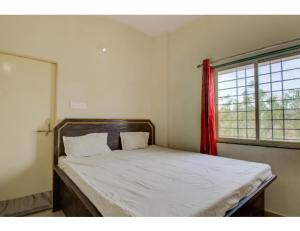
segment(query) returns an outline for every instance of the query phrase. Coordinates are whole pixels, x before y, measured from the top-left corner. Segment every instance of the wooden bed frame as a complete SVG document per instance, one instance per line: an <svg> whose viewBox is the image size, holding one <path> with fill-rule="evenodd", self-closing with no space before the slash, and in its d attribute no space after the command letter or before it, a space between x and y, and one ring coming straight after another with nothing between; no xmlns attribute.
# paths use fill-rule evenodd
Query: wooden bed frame
<svg viewBox="0 0 300 231"><path fill-rule="evenodd" d="M148 145L155 144L155 128L150 120L138 119L65 119L54 128L54 156L53 179L53 212L62 209L66 216L102 216L101 211L98 210L93 204L81 191L78 187L57 165L59 156L65 155L65 153L62 138L64 136L79 136L91 133L104 132L108 132L108 145L113 150L121 149L120 132L133 132L142 131L150 133ZM227 212L225 216L264 216L264 192L267 186L276 179L275 175L263 184L255 191L250 195L241 200L237 206Z"/></svg>

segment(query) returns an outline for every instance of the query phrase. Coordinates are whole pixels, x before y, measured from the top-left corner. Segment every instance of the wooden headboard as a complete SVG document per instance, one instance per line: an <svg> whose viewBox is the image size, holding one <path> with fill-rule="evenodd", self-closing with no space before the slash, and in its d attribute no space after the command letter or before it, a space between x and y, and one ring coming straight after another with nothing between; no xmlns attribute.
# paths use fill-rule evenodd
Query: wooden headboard
<svg viewBox="0 0 300 231"><path fill-rule="evenodd" d="M153 124L150 120L142 119L65 119L57 125L54 130L54 165L57 165L59 156L66 155L65 152L63 142L63 136L73 137L85 135L91 133L108 133L108 146L113 150L121 149L120 132L149 132L150 134L148 144L150 145L155 144L155 128Z"/></svg>

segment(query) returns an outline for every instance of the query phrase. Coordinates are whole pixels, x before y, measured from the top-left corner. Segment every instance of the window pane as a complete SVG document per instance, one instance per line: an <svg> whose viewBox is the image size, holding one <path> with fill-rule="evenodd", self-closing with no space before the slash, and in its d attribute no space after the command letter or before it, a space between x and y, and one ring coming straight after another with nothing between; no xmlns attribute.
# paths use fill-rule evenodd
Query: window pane
<svg viewBox="0 0 300 231"><path fill-rule="evenodd" d="M278 73L272 73L271 76L272 78L272 82L277 81L281 81L282 76L280 72Z"/></svg>
<svg viewBox="0 0 300 231"><path fill-rule="evenodd" d="M300 141L300 62L300 56L292 56L287 58L274 60L270 62L266 62L258 64L258 69L259 76L257 77L261 80L259 83L259 93L258 91L259 99L260 135L261 139L281 141L289 140ZM268 68L270 68L271 76L270 83L266 83L268 79Z"/></svg>
<svg viewBox="0 0 300 231"><path fill-rule="evenodd" d="M229 128L237 128L237 123L236 121L224 120L226 121L222 121L222 123L220 123L219 127L224 129Z"/></svg>
<svg viewBox="0 0 300 231"><path fill-rule="evenodd" d="M274 113L274 110L281 109L283 109L283 101L281 100L275 100L277 101L272 101L272 109Z"/></svg>
<svg viewBox="0 0 300 231"><path fill-rule="evenodd" d="M276 63L272 63L271 66L271 72L277 72L281 71L281 62L274 62Z"/></svg>
<svg viewBox="0 0 300 231"><path fill-rule="evenodd" d="M246 94L247 102L255 102L255 95L253 94L248 94L247 96Z"/></svg>
<svg viewBox="0 0 300 231"><path fill-rule="evenodd" d="M282 82L276 82L272 83L272 91L281 91L282 89Z"/></svg>
<svg viewBox="0 0 300 231"><path fill-rule="evenodd" d="M235 112L236 110L236 104L226 104L222 105L219 105L218 107L218 111L221 112Z"/></svg>
<svg viewBox="0 0 300 231"><path fill-rule="evenodd" d="M261 111L260 114L260 119L263 120L270 120L272 118L272 114L271 111Z"/></svg>
<svg viewBox="0 0 300 231"><path fill-rule="evenodd" d="M253 94L254 96L255 92L255 88L254 85L250 85L252 86L247 86L246 88L247 94Z"/></svg>
<svg viewBox="0 0 300 231"><path fill-rule="evenodd" d="M256 139L256 130L254 129L249 129L249 127L247 131L248 133L248 139Z"/></svg>
<svg viewBox="0 0 300 231"><path fill-rule="evenodd" d="M298 68L300 68L300 60L299 56L297 56L293 58L291 57L292 58L287 58L282 60L282 64L283 70Z"/></svg>
<svg viewBox="0 0 300 231"><path fill-rule="evenodd" d="M255 103L254 80L254 65L249 65L218 72L218 121L219 133L218 133L220 137L229 138L251 139L255 138L255 132L248 132L248 126L251 125L251 129L255 131ZM248 137L249 133L251 134L251 137ZM252 123L248 123L249 120Z"/></svg>
<svg viewBox="0 0 300 231"><path fill-rule="evenodd" d="M273 129L283 129L283 120L273 120Z"/></svg>
<svg viewBox="0 0 300 231"><path fill-rule="evenodd" d="M258 71L259 73L259 75L261 75L265 74L270 73L270 66L267 64L262 65L260 66Z"/></svg>
<svg viewBox="0 0 300 231"><path fill-rule="evenodd" d="M247 68L246 71L246 75L247 77L252 76L254 76L254 68L250 67L251 68Z"/></svg>
<svg viewBox="0 0 300 231"><path fill-rule="evenodd" d="M229 72L231 71L227 72L226 71L222 73L219 72L218 74L218 78L219 82L224 81L235 80L236 78L236 73L234 72Z"/></svg>
<svg viewBox="0 0 300 231"><path fill-rule="evenodd" d="M259 90L263 92L270 92L271 90L271 84L269 83L265 84L263 84L259 85Z"/></svg>
<svg viewBox="0 0 300 231"><path fill-rule="evenodd" d="M284 136L283 133L284 135L284 131L282 130L274 130L273 135L274 139L277 140L283 140Z"/></svg>
<svg viewBox="0 0 300 231"><path fill-rule="evenodd" d="M283 110L274 110L272 111L273 119L279 119L283 120Z"/></svg>
<svg viewBox="0 0 300 231"><path fill-rule="evenodd" d="M284 115L285 119L293 119L300 120L300 109L285 109L284 111Z"/></svg>
<svg viewBox="0 0 300 231"><path fill-rule="evenodd" d="M283 80L293 79L298 78L300 78L300 69L294 69L296 70L283 71L282 76L283 76Z"/></svg>
<svg viewBox="0 0 300 231"><path fill-rule="evenodd" d="M219 95L220 97L231 96L235 96L236 94L236 89L235 88L233 89L219 90L218 93L219 91Z"/></svg>
<svg viewBox="0 0 300 231"><path fill-rule="evenodd" d="M288 57L275 59L264 62L258 63L256 72L253 65L246 65L217 72L217 84L218 104L217 108L219 129L218 133L221 138L250 139L256 139L256 133L260 133L260 140L296 142L300 142L300 55L295 55ZM258 112L260 129L256 131L256 109ZM256 105L256 89L258 89L257 96L258 96ZM256 83L255 78L257 78L257 87ZM257 77L254 76L257 72Z"/></svg>
<svg viewBox="0 0 300 231"><path fill-rule="evenodd" d="M220 122L223 120L237 120L237 114L236 112L226 113L219 112L218 115L219 120L219 124L221 124Z"/></svg>
<svg viewBox="0 0 300 231"><path fill-rule="evenodd" d="M271 81L270 76L270 74L262 74L264 75L260 75L259 78L259 82L260 84L265 83L269 83Z"/></svg>
<svg viewBox="0 0 300 231"><path fill-rule="evenodd" d="M284 90L290 89L294 89L298 88L296 89L300 88L300 80L298 79L294 80L288 80L283 82L283 86Z"/></svg>
<svg viewBox="0 0 300 231"><path fill-rule="evenodd" d="M254 94L249 94L245 95L239 95L238 98L238 103L249 102L255 102L255 98Z"/></svg>
<svg viewBox="0 0 300 231"><path fill-rule="evenodd" d="M246 79L246 85L254 85L255 84L254 79L254 77L249 77L247 78Z"/></svg>
<svg viewBox="0 0 300 231"><path fill-rule="evenodd" d="M227 104L236 103L237 101L236 96L231 96L229 97L222 97L218 98L218 103L221 104Z"/></svg>
<svg viewBox="0 0 300 231"><path fill-rule="evenodd" d="M228 88L232 88L236 87L236 81L235 80L233 81L228 81L219 83L219 84L218 87L219 85L219 90L225 89Z"/></svg>
<svg viewBox="0 0 300 231"><path fill-rule="evenodd" d="M296 89L294 90L284 90L283 94L285 99L293 99L300 98L300 89Z"/></svg>
<svg viewBox="0 0 300 231"><path fill-rule="evenodd" d="M255 103L253 102L248 101L246 107L247 105L247 109L248 113L250 111L255 111Z"/></svg>
<svg viewBox="0 0 300 231"><path fill-rule="evenodd" d="M237 94L240 95L245 95L246 93L246 88L244 87L241 87L237 88Z"/></svg>
<svg viewBox="0 0 300 231"><path fill-rule="evenodd" d="M256 116L255 115L255 111L251 112L248 111L247 114L247 119L250 120L255 120Z"/></svg>
<svg viewBox="0 0 300 231"><path fill-rule="evenodd" d="M245 85L245 79L238 79L237 84L238 82L238 87L246 86Z"/></svg>
<svg viewBox="0 0 300 231"><path fill-rule="evenodd" d="M270 101L271 99L271 93L270 92L266 93L261 91L259 91L259 101Z"/></svg>
<svg viewBox="0 0 300 231"><path fill-rule="evenodd" d="M245 69L243 70L241 70L237 71L237 77L239 78L243 78L244 80L246 73Z"/></svg>
<svg viewBox="0 0 300 231"><path fill-rule="evenodd" d="M247 128L247 124L246 121L238 121L238 126L239 128L243 128L243 129Z"/></svg>
<svg viewBox="0 0 300 231"><path fill-rule="evenodd" d="M254 120L252 121L248 120L247 123L247 127L250 128L255 129L256 124Z"/></svg>
<svg viewBox="0 0 300 231"><path fill-rule="evenodd" d="M276 92L272 92L272 96L272 100L282 100L282 95L283 95L282 91L274 91ZM269 95L270 97L271 95L271 94Z"/></svg>
<svg viewBox="0 0 300 231"><path fill-rule="evenodd" d="M222 137L234 138L237 137L237 129L223 129L219 128L219 136Z"/></svg>
<svg viewBox="0 0 300 231"><path fill-rule="evenodd" d="M300 135L300 130L285 130L285 139L287 140L296 141L294 142L299 142L300 138L299 139Z"/></svg>
<svg viewBox="0 0 300 231"><path fill-rule="evenodd" d="M238 132L239 137L244 138L248 137L247 136L247 129L239 129Z"/></svg>
<svg viewBox="0 0 300 231"><path fill-rule="evenodd" d="M260 138L263 140L271 140L272 138L272 130L270 129L260 129Z"/></svg>
<svg viewBox="0 0 300 231"><path fill-rule="evenodd" d="M266 129L272 129L272 120L261 120L260 123L260 127Z"/></svg>
<svg viewBox="0 0 300 231"><path fill-rule="evenodd" d="M238 99L238 103L246 103L247 99L247 95L241 95L237 97Z"/></svg>
<svg viewBox="0 0 300 231"><path fill-rule="evenodd" d="M238 115L238 120L247 120L247 113L245 112L239 112Z"/></svg>
<svg viewBox="0 0 300 231"><path fill-rule="evenodd" d="M260 111L265 110L271 110L271 100L267 101L263 101L259 102L259 107Z"/></svg>
<svg viewBox="0 0 300 231"><path fill-rule="evenodd" d="M247 110L246 109L247 104L245 103L240 103L242 104L237 104L238 108L238 111L242 112L243 110L243 112Z"/></svg>
<svg viewBox="0 0 300 231"><path fill-rule="evenodd" d="M300 121L298 120L285 120L285 128L288 129L300 129Z"/></svg>
<svg viewBox="0 0 300 231"><path fill-rule="evenodd" d="M300 103L300 98L297 98L293 100L285 100L284 103L284 108L287 109L299 109Z"/></svg>

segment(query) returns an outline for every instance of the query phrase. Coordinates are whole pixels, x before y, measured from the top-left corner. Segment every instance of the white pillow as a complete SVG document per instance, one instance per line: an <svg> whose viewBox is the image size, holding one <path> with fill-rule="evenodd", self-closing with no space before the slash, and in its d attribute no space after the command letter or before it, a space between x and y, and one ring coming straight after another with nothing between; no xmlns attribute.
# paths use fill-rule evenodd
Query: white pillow
<svg viewBox="0 0 300 231"><path fill-rule="evenodd" d="M121 132L120 134L122 146L122 150L130 150L147 148L148 147L149 133L150 132Z"/></svg>
<svg viewBox="0 0 300 231"><path fill-rule="evenodd" d="M90 156L105 153L111 152L111 149L108 147L107 142L107 138L108 134L106 133L92 133L83 136L71 137L63 137L64 146L65 148L65 152L67 156L78 157Z"/></svg>

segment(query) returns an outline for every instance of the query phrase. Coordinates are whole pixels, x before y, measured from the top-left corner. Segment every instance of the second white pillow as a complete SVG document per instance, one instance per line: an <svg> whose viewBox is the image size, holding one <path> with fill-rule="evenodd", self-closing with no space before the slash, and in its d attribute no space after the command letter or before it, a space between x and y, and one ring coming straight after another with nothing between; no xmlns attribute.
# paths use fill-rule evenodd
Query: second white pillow
<svg viewBox="0 0 300 231"><path fill-rule="evenodd" d="M120 134L122 146L122 150L130 150L147 148L148 147L149 133L150 132L121 132Z"/></svg>

